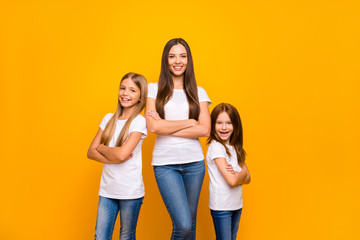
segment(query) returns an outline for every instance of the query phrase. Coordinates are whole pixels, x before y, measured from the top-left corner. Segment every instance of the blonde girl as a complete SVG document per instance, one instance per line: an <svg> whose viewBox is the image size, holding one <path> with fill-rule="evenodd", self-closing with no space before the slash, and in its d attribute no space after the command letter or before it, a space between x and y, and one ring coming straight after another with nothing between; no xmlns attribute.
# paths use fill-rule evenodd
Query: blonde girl
<svg viewBox="0 0 360 240"><path fill-rule="evenodd" d="M140 113L145 107L147 92L147 81L142 75L130 72L121 79L118 97L118 104L115 114L109 113L103 118L98 131L89 148L87 156L91 159L103 163L103 170L101 178L99 194L99 200L95 233L95 239L100 240L107 239L111 239L118 212L120 212L120 220L121 224L120 233L120 239L136 239L135 235L137 222L140 209L144 195L144 186L142 178L142 157L141 148L143 140L147 134L146 123L145 119Z"/></svg>
<svg viewBox="0 0 360 240"><path fill-rule="evenodd" d="M250 175L247 167L245 163L245 152L243 148L243 131L240 116L235 107L227 103L221 103L214 108L211 114L211 132L208 141L209 146L207 152L206 158L210 180L209 187L209 204L216 234L216 240L235 240L237 233L243 205L242 196L242 185L250 183Z"/></svg>

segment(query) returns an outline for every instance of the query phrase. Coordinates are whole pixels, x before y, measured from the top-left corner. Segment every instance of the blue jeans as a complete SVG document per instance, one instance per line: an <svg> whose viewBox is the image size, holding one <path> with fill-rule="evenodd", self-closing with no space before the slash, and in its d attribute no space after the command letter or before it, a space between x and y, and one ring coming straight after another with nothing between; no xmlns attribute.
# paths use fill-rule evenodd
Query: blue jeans
<svg viewBox="0 0 360 240"><path fill-rule="evenodd" d="M155 176L160 193L172 220L173 228L171 240L179 239L194 240L196 237L196 219L198 202L203 181L205 173L205 168L204 161L190 163L160 166L154 166L154 170Z"/></svg>
<svg viewBox="0 0 360 240"><path fill-rule="evenodd" d="M143 201L143 197L138 199L121 200L117 199L112 199L100 196L99 200L95 233L95 240L111 240L116 219L119 211L120 211L120 220L121 224L120 233L120 239L136 239L136 227L141 205Z"/></svg>
<svg viewBox="0 0 360 240"><path fill-rule="evenodd" d="M216 240L236 240L240 219L242 211L242 209L238 209L240 210L230 211L219 211L211 210L211 214L213 219L214 226L216 234Z"/></svg>

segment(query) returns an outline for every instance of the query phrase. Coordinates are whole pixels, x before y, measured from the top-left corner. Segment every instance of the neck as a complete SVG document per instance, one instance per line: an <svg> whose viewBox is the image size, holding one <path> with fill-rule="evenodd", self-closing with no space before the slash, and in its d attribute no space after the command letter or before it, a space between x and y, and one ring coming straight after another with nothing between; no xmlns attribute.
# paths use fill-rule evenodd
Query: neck
<svg viewBox="0 0 360 240"><path fill-rule="evenodd" d="M135 104L134 106L130 107L124 108L120 117L119 116L119 120L125 120L129 119L132 114L134 113L136 106Z"/></svg>
<svg viewBox="0 0 360 240"><path fill-rule="evenodd" d="M174 89L183 89L184 87L184 75L176 76L174 76L173 74L172 79L174 85Z"/></svg>

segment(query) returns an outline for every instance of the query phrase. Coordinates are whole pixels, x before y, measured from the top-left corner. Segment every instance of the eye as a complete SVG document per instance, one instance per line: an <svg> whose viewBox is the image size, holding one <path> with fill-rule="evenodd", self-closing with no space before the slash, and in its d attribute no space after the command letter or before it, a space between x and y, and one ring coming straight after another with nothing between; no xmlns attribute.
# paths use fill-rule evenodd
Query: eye
<svg viewBox="0 0 360 240"><path fill-rule="evenodd" d="M121 91L122 90L126 89L124 87L120 87Z"/></svg>
<svg viewBox="0 0 360 240"><path fill-rule="evenodd" d="M169 58L174 58L174 56L173 55L169 55Z"/></svg>
<svg viewBox="0 0 360 240"><path fill-rule="evenodd" d="M136 92L134 89L130 91L135 92Z"/></svg>

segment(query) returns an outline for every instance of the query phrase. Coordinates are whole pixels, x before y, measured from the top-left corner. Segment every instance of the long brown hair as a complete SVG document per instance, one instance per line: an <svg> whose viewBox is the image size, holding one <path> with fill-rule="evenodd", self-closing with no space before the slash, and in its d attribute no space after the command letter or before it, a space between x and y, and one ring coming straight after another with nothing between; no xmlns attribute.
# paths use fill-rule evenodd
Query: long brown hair
<svg viewBox="0 0 360 240"><path fill-rule="evenodd" d="M180 44L184 46L187 52L187 61L188 59L187 67L184 73L184 89L187 99L189 106L189 119L193 119L198 120L200 112L200 106L198 96L198 91L195 77L192 57L190 49L186 41L180 38L171 39L165 46L162 54L161 71L158 84L158 90L155 104L156 106L156 110L161 118L165 118L164 109L165 104L171 99L173 93L174 85L172 79L171 73L169 69L168 58L170 49L175 45Z"/></svg>
<svg viewBox="0 0 360 240"><path fill-rule="evenodd" d="M239 165L242 166L245 161L246 152L243 148L243 132L241 120L240 116L236 108L230 104L226 103L221 103L214 108L211 113L211 130L210 135L207 141L207 144L210 144L211 141L214 140L222 144L225 148L228 155L231 156L230 152L226 146L225 142L218 136L215 130L215 125L218 117L222 112L226 112L230 119L233 126L233 132L229 140L229 145L233 146L236 152Z"/></svg>
<svg viewBox="0 0 360 240"><path fill-rule="evenodd" d="M131 72L123 77L120 82L120 87L123 80L130 78L136 85L140 90L140 98L138 102L134 111L128 119L124 125L116 141L115 147L118 147L122 145L128 137L130 125L132 121L135 117L139 115L144 108L146 103L147 93L147 82L144 76ZM120 103L119 98L118 100L117 109L114 115L110 119L107 124L102 135L101 139L101 143L108 146L115 132L116 122L122 114L123 108Z"/></svg>

